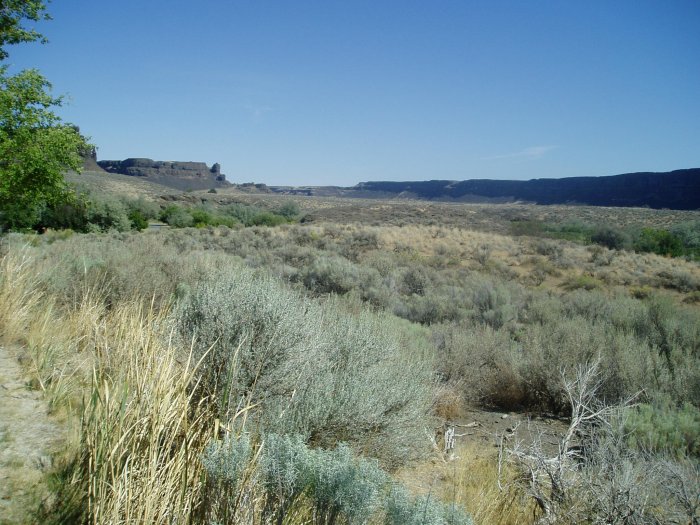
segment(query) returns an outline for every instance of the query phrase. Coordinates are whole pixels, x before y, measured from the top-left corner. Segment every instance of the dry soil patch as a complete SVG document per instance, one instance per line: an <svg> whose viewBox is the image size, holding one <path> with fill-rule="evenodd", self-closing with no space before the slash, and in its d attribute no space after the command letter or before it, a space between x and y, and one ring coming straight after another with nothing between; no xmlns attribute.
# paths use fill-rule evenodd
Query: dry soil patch
<svg viewBox="0 0 700 525"><path fill-rule="evenodd" d="M48 414L48 408L40 392L30 389L28 385L28 381L12 351L0 346L0 525L32 523L32 514L48 495L44 482L45 472L52 466L51 454L63 439L63 430Z"/></svg>

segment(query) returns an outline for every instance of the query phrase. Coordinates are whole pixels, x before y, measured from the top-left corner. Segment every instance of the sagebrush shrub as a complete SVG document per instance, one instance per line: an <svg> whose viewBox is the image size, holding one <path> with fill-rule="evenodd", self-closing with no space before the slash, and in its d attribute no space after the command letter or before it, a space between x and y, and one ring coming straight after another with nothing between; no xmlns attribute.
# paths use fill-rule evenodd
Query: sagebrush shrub
<svg viewBox="0 0 700 525"><path fill-rule="evenodd" d="M267 432L300 433L316 445L330 447L345 440L390 464L405 461L425 440L422 428L430 406L431 364L429 356L412 354L399 345L400 334L390 320L361 308L359 312L351 313L337 299L319 303L303 297L271 278L241 267L231 267L209 274L180 304L175 314L182 341L194 341L195 355L204 359L201 368L203 393L215 396L220 417L230 417L241 405L255 405L254 420Z"/></svg>
<svg viewBox="0 0 700 525"><path fill-rule="evenodd" d="M411 497L404 487L394 486L390 492L385 505L384 525L473 525L472 518L457 505L441 503L429 494L425 496Z"/></svg>

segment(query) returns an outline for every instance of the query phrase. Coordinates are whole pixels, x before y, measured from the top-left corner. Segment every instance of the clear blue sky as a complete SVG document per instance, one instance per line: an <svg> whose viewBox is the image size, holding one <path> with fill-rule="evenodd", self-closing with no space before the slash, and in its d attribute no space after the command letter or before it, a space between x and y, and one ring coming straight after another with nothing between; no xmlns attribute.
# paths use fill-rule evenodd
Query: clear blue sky
<svg viewBox="0 0 700 525"><path fill-rule="evenodd" d="M301 185L352 185L360 181L488 178L517 179L594 175L700 167L700 0L488 1L335 1L119 0L57 0L48 6L54 20L36 26L51 42L11 47L9 61L15 68L38 67L70 101L60 113L93 139L100 159L135 157L220 162L230 181Z"/></svg>

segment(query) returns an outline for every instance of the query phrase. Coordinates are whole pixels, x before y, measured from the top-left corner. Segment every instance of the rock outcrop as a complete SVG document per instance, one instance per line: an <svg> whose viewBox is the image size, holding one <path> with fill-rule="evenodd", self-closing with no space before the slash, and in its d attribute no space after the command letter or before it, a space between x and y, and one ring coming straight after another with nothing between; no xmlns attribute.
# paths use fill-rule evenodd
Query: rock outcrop
<svg viewBox="0 0 700 525"><path fill-rule="evenodd" d="M129 176L142 177L146 178L150 181L181 190L198 190L229 186L224 174L222 174L220 165L216 163L210 168L203 162L157 161L144 158L130 158L120 161L106 160L96 162L101 168L110 173L116 173Z"/></svg>

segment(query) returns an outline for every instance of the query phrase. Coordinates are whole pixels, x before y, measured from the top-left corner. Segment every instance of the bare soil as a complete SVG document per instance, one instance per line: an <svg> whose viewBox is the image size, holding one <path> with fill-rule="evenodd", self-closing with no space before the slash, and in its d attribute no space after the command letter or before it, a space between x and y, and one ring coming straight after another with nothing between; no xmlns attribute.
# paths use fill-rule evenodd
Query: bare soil
<svg viewBox="0 0 700 525"><path fill-rule="evenodd" d="M503 412L474 409L466 410L464 417L454 423L456 440L455 453L459 455L459 449L469 443L477 443L484 447L498 448L502 440L509 441L519 440L525 445L531 445L536 439L540 442L544 451L549 454L556 454L561 436L566 432L569 422L565 419L552 416L512 412Z"/></svg>
<svg viewBox="0 0 700 525"><path fill-rule="evenodd" d="M52 453L64 438L63 428L48 415L48 407L40 392L31 389L19 363L13 351L0 346L0 525L32 523L34 513L49 496L46 484L46 472L52 467Z"/></svg>

